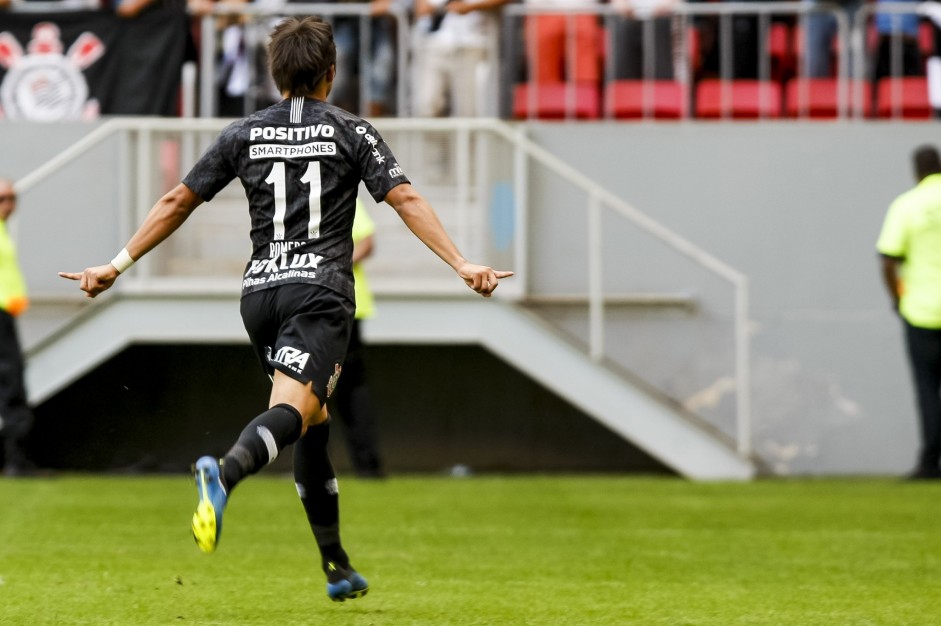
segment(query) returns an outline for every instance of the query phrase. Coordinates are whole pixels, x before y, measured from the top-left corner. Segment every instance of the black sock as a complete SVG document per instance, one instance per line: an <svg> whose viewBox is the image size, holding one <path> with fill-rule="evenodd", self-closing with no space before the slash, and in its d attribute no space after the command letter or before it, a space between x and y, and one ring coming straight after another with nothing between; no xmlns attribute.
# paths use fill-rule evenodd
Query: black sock
<svg viewBox="0 0 941 626"><path fill-rule="evenodd" d="M282 449L296 441L300 435L303 423L300 413L292 405L280 404L269 409L257 417L245 427L235 444L224 457L222 469L224 482L229 494L244 477L255 473L269 463L275 460Z"/></svg>
<svg viewBox="0 0 941 626"><path fill-rule="evenodd" d="M294 447L294 474L296 486L323 560L325 571L332 562L343 568L349 568L349 559L342 547L340 539L338 489L335 472L327 451L330 424L329 420L318 425L309 427L305 435L298 440Z"/></svg>

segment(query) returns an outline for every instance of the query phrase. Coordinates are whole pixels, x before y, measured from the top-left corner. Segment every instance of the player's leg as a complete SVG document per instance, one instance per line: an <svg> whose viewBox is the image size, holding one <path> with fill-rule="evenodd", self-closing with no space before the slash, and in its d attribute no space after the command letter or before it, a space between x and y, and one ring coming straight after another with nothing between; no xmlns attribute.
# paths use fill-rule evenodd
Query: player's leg
<svg viewBox="0 0 941 626"><path fill-rule="evenodd" d="M303 427L302 413L289 403L277 403L256 417L244 428L236 442L221 461L207 455L197 460L195 473L199 500L192 524L194 537L200 549L206 552L213 552L216 548L221 531L224 508L230 493L243 478L255 473L276 459L283 448L293 443L300 437ZM284 376L288 380L299 387L303 385Z"/></svg>
<svg viewBox="0 0 941 626"><path fill-rule="evenodd" d="M322 567L327 578L327 594L332 600L341 601L366 595L369 584L353 567L342 545L340 534L338 482L327 449L329 439L330 421L323 410L323 421L310 426L294 447L294 473L296 488L320 552Z"/></svg>
<svg viewBox="0 0 941 626"><path fill-rule="evenodd" d="M304 312L293 316L281 326L278 345L285 341L307 355L299 372L292 374L310 380L305 389L300 389L290 375L276 376L270 404L290 403L302 409L307 430L294 446L294 475L298 492L319 550L323 569L327 577L327 593L331 599L339 601L364 595L368 589L365 579L354 571L340 540L338 487L335 473L327 449L330 426L327 410L321 406L332 396L338 383L352 328L354 307L352 302L328 290L324 290L299 303L295 310Z"/></svg>
<svg viewBox="0 0 941 626"><path fill-rule="evenodd" d="M232 490L245 477L255 473L276 458L281 450L298 439L304 428L304 410L312 416L320 409L315 397L313 406L307 406L300 401L270 402L268 410L254 418L241 432L236 442L221 461L211 456L202 457L196 461L195 474L199 500L192 522L193 534L199 548L205 552L214 552L221 534L223 513ZM279 294L279 290L272 289L242 297L241 315L254 349L266 374L275 374L274 365L277 361L278 332L283 320L281 299L284 295L290 307L292 293ZM280 393L287 398L300 398L306 402L311 395L309 383L299 382L281 374L273 379L287 390Z"/></svg>

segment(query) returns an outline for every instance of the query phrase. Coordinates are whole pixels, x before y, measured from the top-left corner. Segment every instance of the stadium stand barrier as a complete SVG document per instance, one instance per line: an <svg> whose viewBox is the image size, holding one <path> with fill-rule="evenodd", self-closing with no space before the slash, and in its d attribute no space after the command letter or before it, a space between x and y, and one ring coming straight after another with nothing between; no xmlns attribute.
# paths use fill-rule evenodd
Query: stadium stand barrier
<svg viewBox="0 0 941 626"><path fill-rule="evenodd" d="M889 48L889 77L872 79L873 60L878 42L874 21L877 15L919 16L918 45L922 66L934 53L934 32L922 2L866 3L851 22L840 4L795 2L679 2L671 5L669 14L635 16L640 24L641 76L624 77L618 67L618 57L628 55L619 25L628 17L614 4L541 7L526 3L506 5L502 10L500 41L494 41L493 75L498 76L493 94L502 117L517 120L856 119L924 119L934 115L928 101L928 81L923 67L914 75L903 75L903 49L894 43ZM262 107L273 97L264 73L263 42L275 18L291 14L317 14L330 20L356 19L359 27L359 65L368 65L373 25L368 3L288 3L275 8L261 4L218 4L206 15L196 18L199 47L198 72L191 64L184 69L181 115L219 116L219 76L222 41L218 34L223 21L238 15L243 30L248 88L244 92L240 114ZM548 15L563 15L566 21L565 66L575 68L577 51L575 17L594 16L599 28L597 80L536 80L533 60L544 57L536 40L526 41L525 21ZM414 28L406 9L393 4L388 17L395 21L395 109L399 117L408 117L411 105ZM834 18L836 26L831 48L833 72L825 77L807 73L807 21L812 15ZM670 20L670 77L660 76L657 40L654 18ZM15 4L12 10L53 15L64 7L88 10L89 3L32 2ZM359 114L368 116L373 86L365 71L358 76ZM891 29L902 29L900 22L891 24Z"/></svg>

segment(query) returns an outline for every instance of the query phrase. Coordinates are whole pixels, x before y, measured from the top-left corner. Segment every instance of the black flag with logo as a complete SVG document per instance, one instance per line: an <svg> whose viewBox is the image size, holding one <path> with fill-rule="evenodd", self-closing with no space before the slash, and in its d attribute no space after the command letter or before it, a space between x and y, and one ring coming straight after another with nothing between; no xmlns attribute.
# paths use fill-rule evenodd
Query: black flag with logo
<svg viewBox="0 0 941 626"><path fill-rule="evenodd" d="M0 13L0 116L13 120L57 121L95 118L100 115L174 115L178 113L180 68L191 51L189 18L182 9L166 7L149 10L132 19L121 19L109 11L87 11L44 13Z"/></svg>

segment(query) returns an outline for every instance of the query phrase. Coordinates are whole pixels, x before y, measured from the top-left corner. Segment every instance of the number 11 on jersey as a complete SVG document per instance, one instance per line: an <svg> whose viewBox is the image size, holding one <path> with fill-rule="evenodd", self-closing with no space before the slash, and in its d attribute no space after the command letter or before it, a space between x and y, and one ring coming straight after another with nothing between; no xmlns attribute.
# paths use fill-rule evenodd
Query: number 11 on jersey
<svg viewBox="0 0 941 626"><path fill-rule="evenodd" d="M273 240L278 241L285 240L285 220L288 206L286 176L286 167L284 162L274 162L268 176L264 181L274 187L274 201L275 211L272 219L274 230ZM307 235L308 239L319 238L319 229L321 217L321 169L319 161L309 161L303 175L298 181L309 186L308 206L309 216Z"/></svg>

